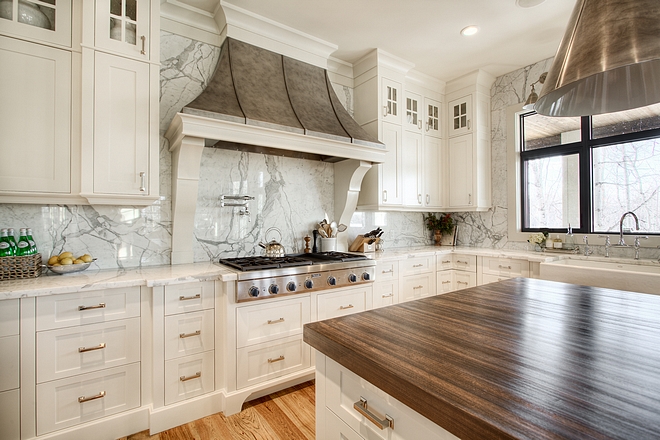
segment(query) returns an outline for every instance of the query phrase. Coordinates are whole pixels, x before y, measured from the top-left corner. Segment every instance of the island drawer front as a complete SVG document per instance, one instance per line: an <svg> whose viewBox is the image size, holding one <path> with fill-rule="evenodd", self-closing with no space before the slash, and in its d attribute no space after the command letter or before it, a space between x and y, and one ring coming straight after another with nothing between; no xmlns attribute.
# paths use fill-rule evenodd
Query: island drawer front
<svg viewBox="0 0 660 440"><path fill-rule="evenodd" d="M510 277L487 274L484 274L482 278L482 285L501 281L508 279Z"/></svg>
<svg viewBox="0 0 660 440"><path fill-rule="evenodd" d="M214 281L204 281L206 282L180 284L178 285L171 285L165 286L165 315L170 315L213 308L214 306Z"/></svg>
<svg viewBox="0 0 660 440"><path fill-rule="evenodd" d="M405 277L402 281L402 288L400 294L400 302L402 302L419 299L436 295L435 277L436 278L435 273L428 273L410 277Z"/></svg>
<svg viewBox="0 0 660 440"><path fill-rule="evenodd" d="M429 272L435 270L435 256L434 255L430 256L426 256L412 257L410 256L406 259L400 260L401 274L402 276L406 276Z"/></svg>
<svg viewBox="0 0 660 440"><path fill-rule="evenodd" d="M449 253L444 254L436 255L436 270L438 271L449 270L453 268L453 254Z"/></svg>
<svg viewBox="0 0 660 440"><path fill-rule="evenodd" d="M11 299L9 300L0 300L0 337L15 335L19 334L19 299Z"/></svg>
<svg viewBox="0 0 660 440"><path fill-rule="evenodd" d="M214 349L214 309L197 312L193 312L169 316L165 316L165 359L168 360L202 352Z"/></svg>
<svg viewBox="0 0 660 440"><path fill-rule="evenodd" d="M237 389L243 388L310 367L310 347L302 341L302 336L292 336L280 340L275 343L271 342L237 349Z"/></svg>
<svg viewBox="0 0 660 440"><path fill-rule="evenodd" d="M165 404L168 405L210 392L214 390L214 350L170 360L165 362Z"/></svg>
<svg viewBox="0 0 660 440"><path fill-rule="evenodd" d="M357 433L329 409L326 406L325 411L325 430L321 433L317 433L317 438L324 440L365 440L362 436ZM325 437L322 437L324 433Z"/></svg>
<svg viewBox="0 0 660 440"><path fill-rule="evenodd" d="M135 317L140 316L140 289L138 285L132 287L54 295L36 298L37 317L36 322L37 331L81 325Z"/></svg>
<svg viewBox="0 0 660 440"><path fill-rule="evenodd" d="M487 274L501 276L510 278L519 277L529 277L529 263L527 260L503 258L483 257L483 264L482 273Z"/></svg>
<svg viewBox="0 0 660 440"><path fill-rule="evenodd" d="M45 383L37 385L37 435L42 435L50 432L136 408L140 406L140 362Z"/></svg>
<svg viewBox="0 0 660 440"><path fill-rule="evenodd" d="M361 288L348 290L338 293L334 292L319 294L317 298L318 307L317 312L318 320L323 320L365 311L367 309L366 298L367 293L372 291L369 285L369 290Z"/></svg>
<svg viewBox="0 0 660 440"><path fill-rule="evenodd" d="M467 288L476 286L476 273L470 272L458 271L454 271L453 276L454 283L455 285L454 290L459 290Z"/></svg>
<svg viewBox="0 0 660 440"><path fill-rule="evenodd" d="M0 408L2 411L0 414L0 433L2 433L3 440L20 440L20 390L18 389L8 391L0 392Z"/></svg>
<svg viewBox="0 0 660 440"><path fill-rule="evenodd" d="M367 439L377 438L388 439L392 438L413 439L459 439L450 433L360 377L331 359L326 357L326 378L325 382L326 398L325 405L354 431L360 433ZM384 419L386 415L394 419L394 431L388 427L381 429L354 408L354 404L360 401L361 397L367 400L369 410L374 413L380 419Z"/></svg>
<svg viewBox="0 0 660 440"><path fill-rule="evenodd" d="M438 294L442 294L451 292L454 290L453 275L454 270L450 270L446 271L441 271L437 273L437 284L436 282Z"/></svg>
<svg viewBox="0 0 660 440"><path fill-rule="evenodd" d="M302 334L304 324L309 323L310 309L310 296L305 297L278 301L274 301L237 308L236 315L237 347L240 348L294 335Z"/></svg>
<svg viewBox="0 0 660 440"><path fill-rule="evenodd" d="M66 328L47 331L37 333L37 383L60 379L83 373L89 373L103 369L132 363L140 360L140 318L132 318L127 320L113 321L107 323L93 324L72 328Z"/></svg>
<svg viewBox="0 0 660 440"><path fill-rule="evenodd" d="M454 254L452 260L452 267L457 270L472 272L476 273L477 269L477 260L476 256L456 254Z"/></svg>
<svg viewBox="0 0 660 440"><path fill-rule="evenodd" d="M374 283L373 290L373 309L386 306L394 304L398 297L398 280L384 281L386 282L381 281Z"/></svg>
<svg viewBox="0 0 660 440"><path fill-rule="evenodd" d="M0 337L0 392L9 390L19 388L20 384L19 379L19 335Z"/></svg>
<svg viewBox="0 0 660 440"><path fill-rule="evenodd" d="M384 281L395 279L398 278L399 273L398 261L378 261L376 268L375 282Z"/></svg>

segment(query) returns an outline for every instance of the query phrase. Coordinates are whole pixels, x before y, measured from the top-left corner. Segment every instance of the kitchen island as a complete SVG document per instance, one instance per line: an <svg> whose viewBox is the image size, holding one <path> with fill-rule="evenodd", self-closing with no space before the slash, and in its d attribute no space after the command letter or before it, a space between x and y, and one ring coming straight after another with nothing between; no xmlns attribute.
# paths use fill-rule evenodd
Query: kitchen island
<svg viewBox="0 0 660 440"><path fill-rule="evenodd" d="M583 438L650 439L660 436L660 296L589 287L532 279L517 278L344 317L307 324L304 330L304 340L317 350L317 439L330 438L328 427L345 424L352 437L409 438L407 429L420 423L406 424L407 413L397 410L399 402L429 424L435 438L451 438L450 433L462 439L509 438L524 439ZM364 416L365 410L377 413L370 418L388 423L383 413L392 416L394 429L385 426L382 430ZM364 395L370 405L352 405Z"/></svg>

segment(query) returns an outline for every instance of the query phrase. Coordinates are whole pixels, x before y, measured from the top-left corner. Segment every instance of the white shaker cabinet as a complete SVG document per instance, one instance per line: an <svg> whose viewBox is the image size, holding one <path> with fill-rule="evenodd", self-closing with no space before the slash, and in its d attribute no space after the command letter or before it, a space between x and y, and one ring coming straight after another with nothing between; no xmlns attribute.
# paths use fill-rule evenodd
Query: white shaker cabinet
<svg viewBox="0 0 660 440"><path fill-rule="evenodd" d="M424 96L424 108L425 112L424 129L425 135L435 137L437 138L442 137L442 110L441 112L442 104L438 101Z"/></svg>
<svg viewBox="0 0 660 440"><path fill-rule="evenodd" d="M403 205L411 207L421 207L423 203L422 190L422 133L412 132L405 130L403 134L403 147L401 156Z"/></svg>
<svg viewBox="0 0 660 440"><path fill-rule="evenodd" d="M472 95L467 95L448 103L449 117L449 137L457 136L473 132L472 131Z"/></svg>
<svg viewBox="0 0 660 440"><path fill-rule="evenodd" d="M425 209L429 211L442 209L443 205L443 178L445 174L444 168L443 149L442 139L426 135L422 147L422 160L423 190L423 205Z"/></svg>
<svg viewBox="0 0 660 440"><path fill-rule="evenodd" d="M418 133L422 133L423 123L423 119L422 96L416 93L409 91L405 91L405 113L402 124L406 130Z"/></svg>
<svg viewBox="0 0 660 440"><path fill-rule="evenodd" d="M72 44L72 0L62 1L46 0L37 2L21 0L1 0L0 5L0 25L1 33L15 37L32 41L37 41L51 45L56 45L70 48Z"/></svg>
<svg viewBox="0 0 660 440"><path fill-rule="evenodd" d="M448 145L449 168L448 173L449 202L448 207L454 209L464 208L467 210L474 206L474 152L472 135L464 135L459 137L450 138Z"/></svg>
<svg viewBox="0 0 660 440"><path fill-rule="evenodd" d="M150 47L152 35L150 29L150 0L96 0L95 27L95 44L97 48L110 51L130 57L149 60L150 56Z"/></svg>
<svg viewBox="0 0 660 440"><path fill-rule="evenodd" d="M0 163L0 203L13 201L5 196L20 196L31 197L36 194L66 196L71 194L71 91L72 54L68 51L0 36L0 92L2 103L0 107L0 155L3 159ZM19 68L6 68L6 66L22 66Z"/></svg>

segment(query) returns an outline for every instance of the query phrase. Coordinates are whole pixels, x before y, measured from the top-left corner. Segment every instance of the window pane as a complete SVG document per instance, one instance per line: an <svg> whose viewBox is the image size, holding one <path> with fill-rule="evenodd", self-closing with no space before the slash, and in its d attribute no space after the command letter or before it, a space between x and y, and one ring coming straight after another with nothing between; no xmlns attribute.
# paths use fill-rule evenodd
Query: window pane
<svg viewBox="0 0 660 440"><path fill-rule="evenodd" d="M579 158L577 154L562 156L557 156L528 160L524 162L527 179L525 183L527 197L525 227L533 229L545 228L554 229L562 229L567 228L569 224L575 228L580 228L579 181Z"/></svg>
<svg viewBox="0 0 660 440"><path fill-rule="evenodd" d="M594 230L598 232L619 232L619 221L623 213L633 211L640 220L640 231L651 233L660 233L660 139L648 140L596 148L593 152L593 168ZM634 223L625 223L629 229Z"/></svg>
<svg viewBox="0 0 660 440"><path fill-rule="evenodd" d="M592 122L593 132L592 137L596 139L609 136L625 134L660 128L660 103L649 106L626 111L592 116Z"/></svg>
<svg viewBox="0 0 660 440"><path fill-rule="evenodd" d="M554 146L577 142L581 140L580 128L581 126L581 117L547 117L534 113L522 114L521 121L524 137L523 150L527 151Z"/></svg>

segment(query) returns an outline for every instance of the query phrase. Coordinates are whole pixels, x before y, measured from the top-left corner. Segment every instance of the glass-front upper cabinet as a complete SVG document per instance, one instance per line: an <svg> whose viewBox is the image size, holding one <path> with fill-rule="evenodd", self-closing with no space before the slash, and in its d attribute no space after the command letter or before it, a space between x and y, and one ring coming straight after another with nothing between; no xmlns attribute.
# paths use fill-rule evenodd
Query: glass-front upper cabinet
<svg viewBox="0 0 660 440"><path fill-rule="evenodd" d="M95 46L118 53L141 59L149 59L150 17L150 2L146 0L96 0L96 13Z"/></svg>
<svg viewBox="0 0 660 440"><path fill-rule="evenodd" d="M0 0L0 33L5 35L23 38L40 42L45 42L60 46L71 47L71 0Z"/></svg>

